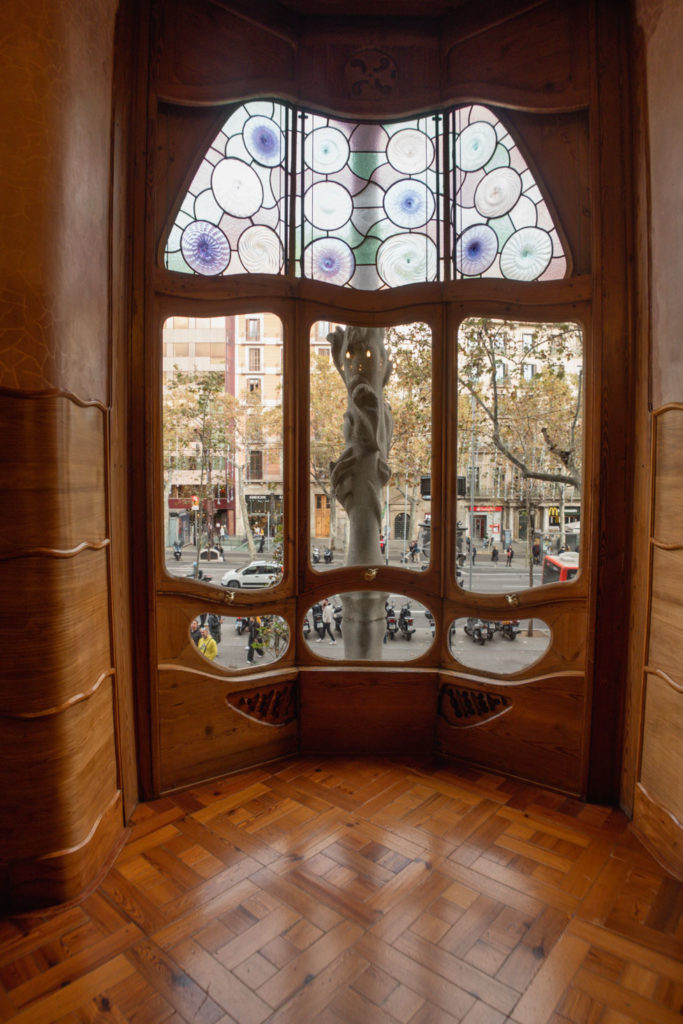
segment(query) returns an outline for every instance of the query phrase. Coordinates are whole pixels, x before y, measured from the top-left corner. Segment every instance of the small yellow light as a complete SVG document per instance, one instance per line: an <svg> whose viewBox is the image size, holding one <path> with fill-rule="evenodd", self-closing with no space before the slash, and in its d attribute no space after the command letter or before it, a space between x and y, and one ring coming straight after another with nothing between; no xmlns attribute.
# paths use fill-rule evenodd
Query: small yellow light
<svg viewBox="0 0 683 1024"><path fill-rule="evenodd" d="M371 350L366 350L366 356L367 358L371 358L372 355Z"/></svg>
<svg viewBox="0 0 683 1024"><path fill-rule="evenodd" d="M345 354L345 358L348 359L350 359L350 353L347 351Z"/></svg>

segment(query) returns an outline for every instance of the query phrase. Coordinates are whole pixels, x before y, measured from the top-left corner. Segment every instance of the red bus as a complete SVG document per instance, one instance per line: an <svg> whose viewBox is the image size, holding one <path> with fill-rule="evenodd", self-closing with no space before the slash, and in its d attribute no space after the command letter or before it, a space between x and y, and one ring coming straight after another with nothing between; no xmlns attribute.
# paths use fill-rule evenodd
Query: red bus
<svg viewBox="0 0 683 1024"><path fill-rule="evenodd" d="M543 560L542 569L542 584L567 581L572 579L578 574L579 568L579 557L578 552L570 551L566 551L562 553L554 555L546 555Z"/></svg>

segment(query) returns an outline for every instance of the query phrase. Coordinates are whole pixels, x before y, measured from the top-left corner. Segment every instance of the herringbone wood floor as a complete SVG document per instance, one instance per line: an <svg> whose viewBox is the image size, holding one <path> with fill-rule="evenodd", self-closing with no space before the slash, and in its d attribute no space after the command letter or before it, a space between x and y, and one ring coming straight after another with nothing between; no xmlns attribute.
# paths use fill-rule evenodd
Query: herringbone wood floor
<svg viewBox="0 0 683 1024"><path fill-rule="evenodd" d="M127 845L101 886L81 905L55 913L0 921L0 1020L35 1024L136 1023L341 1024L503 1024L598 1024L680 1024L683 1001L683 887L665 874L631 835L620 812L589 805L527 785L455 765L401 765L388 761L297 759L253 770L139 807Z"/></svg>

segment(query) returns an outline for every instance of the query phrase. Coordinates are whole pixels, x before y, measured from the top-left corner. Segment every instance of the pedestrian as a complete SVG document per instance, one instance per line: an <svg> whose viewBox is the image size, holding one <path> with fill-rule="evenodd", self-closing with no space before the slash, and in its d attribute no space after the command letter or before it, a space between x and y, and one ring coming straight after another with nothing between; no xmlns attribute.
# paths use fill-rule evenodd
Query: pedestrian
<svg viewBox="0 0 683 1024"><path fill-rule="evenodd" d="M259 554L264 552L265 535L262 530L260 533L260 539L258 549Z"/></svg>
<svg viewBox="0 0 683 1024"><path fill-rule="evenodd" d="M497 564L499 559L499 554L498 549L496 545L494 545L491 552L491 561Z"/></svg>
<svg viewBox="0 0 683 1024"><path fill-rule="evenodd" d="M247 621L248 640L247 649L247 660L251 665L254 661L254 652L256 651L261 658L265 655L260 640L261 623L259 617L254 617L250 616Z"/></svg>
<svg viewBox="0 0 683 1024"><path fill-rule="evenodd" d="M207 624L210 633L217 645L221 642L221 626L222 620L220 616L213 613L208 613Z"/></svg>
<svg viewBox="0 0 683 1024"><path fill-rule="evenodd" d="M333 620L333 608L325 598L322 603L322 633L317 642L322 642L326 634L330 636L329 645L335 645L336 643L331 627Z"/></svg>
<svg viewBox="0 0 683 1024"><path fill-rule="evenodd" d="M210 660L214 660L217 656L217 645L215 640L210 634L207 626L203 626L201 629L201 635L197 646L200 653Z"/></svg>
<svg viewBox="0 0 683 1024"><path fill-rule="evenodd" d="M472 565L474 565L476 561L476 558L477 550L475 546L472 546L471 550L472 558Z"/></svg>
<svg viewBox="0 0 683 1024"><path fill-rule="evenodd" d="M533 565L540 565L540 544L537 540L533 545L532 549L533 559Z"/></svg>
<svg viewBox="0 0 683 1024"><path fill-rule="evenodd" d="M190 631L191 637L196 646L197 646L201 636L201 629L199 621L196 618L192 620L190 627Z"/></svg>
<svg viewBox="0 0 683 1024"><path fill-rule="evenodd" d="M381 554L384 555L386 543L383 533L380 533L380 546Z"/></svg>
<svg viewBox="0 0 683 1024"><path fill-rule="evenodd" d="M506 552L506 567L511 566L514 555L514 553L511 543Z"/></svg>
<svg viewBox="0 0 683 1024"><path fill-rule="evenodd" d="M414 563L415 558L419 551L418 544L417 540L413 539L409 545L409 553L410 561Z"/></svg>

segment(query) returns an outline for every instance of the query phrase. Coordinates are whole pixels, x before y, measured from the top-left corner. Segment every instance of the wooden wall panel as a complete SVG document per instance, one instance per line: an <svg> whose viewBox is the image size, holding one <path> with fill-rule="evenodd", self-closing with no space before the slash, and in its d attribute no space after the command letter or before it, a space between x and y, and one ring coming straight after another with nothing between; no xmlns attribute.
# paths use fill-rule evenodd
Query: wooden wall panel
<svg viewBox="0 0 683 1024"><path fill-rule="evenodd" d="M302 669L300 675L301 750L305 753L419 756L427 754L433 749L436 708L437 674L433 671L414 671L388 668L375 670L350 666L345 669L316 670Z"/></svg>
<svg viewBox="0 0 683 1024"><path fill-rule="evenodd" d="M291 754L298 750L298 724L296 720L280 725L270 725L253 719L230 707L226 699L230 693L262 686L265 692L281 681L296 680L296 672L245 673L237 679L221 673L208 671L199 667L194 671L178 666L165 665L159 669L158 725L159 787L162 792Z"/></svg>
<svg viewBox="0 0 683 1024"><path fill-rule="evenodd" d="M0 838L0 860L12 879L17 863L31 862L35 884L40 876L39 865L61 855L65 878L62 885L50 871L55 900L77 897L80 890L71 890L68 880L70 872L68 854L76 854L100 828L111 804L117 801L116 756L113 727L113 703L111 682L107 679L91 697L64 710L30 719L3 716L0 722L2 757L0 761L0 821L14 823L14 827L3 829ZM92 878L101 867L101 862L87 867ZM14 893L15 902L22 903L21 894Z"/></svg>
<svg viewBox="0 0 683 1024"><path fill-rule="evenodd" d="M577 794L583 790L582 769L584 702L585 680L580 673L563 673L535 677L522 683L511 684L496 680L442 672L440 676L440 712L437 729L437 750L444 755L474 762L506 773L541 782L546 785ZM474 712L459 719L448 713L448 691L449 687L471 696L462 698ZM486 702L494 711L493 715L477 714L479 694L483 694ZM495 699L502 698L510 703L498 714Z"/></svg>
<svg viewBox="0 0 683 1024"><path fill-rule="evenodd" d="M649 649L647 663L651 666L661 669L679 683L683 685L683 632L681 628L683 621L683 593L681 589L681 580L683 580L683 548L672 550L653 549Z"/></svg>
<svg viewBox="0 0 683 1024"><path fill-rule="evenodd" d="M96 405L83 406L63 394L39 393L30 395L5 390L0 407L0 432L3 442L0 452L0 473L2 480L13 482L4 494L0 519L0 556L21 549L50 548L68 551L84 541L99 542L106 534L104 478L105 466L105 409Z"/></svg>
<svg viewBox="0 0 683 1024"><path fill-rule="evenodd" d="M0 620L0 642L3 652L3 676L6 684L0 691L0 714L39 714L51 709L58 709L82 695L87 695L103 676L112 671L108 629L107 564L105 550L86 550L79 556L68 558L30 556L5 562L0 573L0 607L12 607L12 614Z"/></svg>
<svg viewBox="0 0 683 1024"><path fill-rule="evenodd" d="M655 457L656 473L655 484L654 535L659 542L667 544L683 544L683 408L672 408L658 415Z"/></svg>
<svg viewBox="0 0 683 1024"><path fill-rule="evenodd" d="M683 688L678 689L669 682L649 672L646 677L646 689L643 734L643 743L640 780L653 800L670 811L683 824Z"/></svg>

